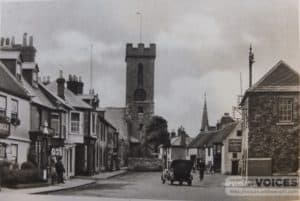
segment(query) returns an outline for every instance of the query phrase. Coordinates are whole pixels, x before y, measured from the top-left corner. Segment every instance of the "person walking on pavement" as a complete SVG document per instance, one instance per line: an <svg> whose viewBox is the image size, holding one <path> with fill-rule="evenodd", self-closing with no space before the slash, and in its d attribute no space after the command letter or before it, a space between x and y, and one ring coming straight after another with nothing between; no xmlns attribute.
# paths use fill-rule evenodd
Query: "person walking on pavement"
<svg viewBox="0 0 300 201"><path fill-rule="evenodd" d="M56 170L57 174L57 177L58 183L64 183L64 179L63 174L64 176L65 169L63 165L61 159L62 161L62 157L60 156L58 157L57 158L57 163L55 165Z"/></svg>
<svg viewBox="0 0 300 201"><path fill-rule="evenodd" d="M202 181L204 177L205 165L204 161L201 159L200 158L198 165L199 173L200 181Z"/></svg>

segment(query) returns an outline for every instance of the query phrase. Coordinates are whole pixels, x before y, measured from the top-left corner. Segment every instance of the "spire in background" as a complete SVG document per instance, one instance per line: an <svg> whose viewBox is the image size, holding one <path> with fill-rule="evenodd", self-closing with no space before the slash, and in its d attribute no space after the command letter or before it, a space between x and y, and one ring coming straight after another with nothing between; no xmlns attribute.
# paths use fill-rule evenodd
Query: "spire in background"
<svg viewBox="0 0 300 201"><path fill-rule="evenodd" d="M208 113L207 110L206 96L206 92L204 95L204 104L202 118L202 122L200 131L208 131L209 129Z"/></svg>

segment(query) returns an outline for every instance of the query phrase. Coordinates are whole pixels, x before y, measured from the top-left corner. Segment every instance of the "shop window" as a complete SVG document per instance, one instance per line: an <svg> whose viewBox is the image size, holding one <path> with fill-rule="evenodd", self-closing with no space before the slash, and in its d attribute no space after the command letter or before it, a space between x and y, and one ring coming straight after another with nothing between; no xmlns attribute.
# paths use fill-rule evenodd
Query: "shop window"
<svg viewBox="0 0 300 201"><path fill-rule="evenodd" d="M79 133L80 131L80 113L74 112L72 112L71 115L71 132L74 133Z"/></svg>
<svg viewBox="0 0 300 201"><path fill-rule="evenodd" d="M278 106L279 110L279 122L285 123L286 122L292 122L293 118L293 98L279 98L279 102Z"/></svg>
<svg viewBox="0 0 300 201"><path fill-rule="evenodd" d="M5 96L0 96L0 117L6 117L7 102L7 100Z"/></svg>

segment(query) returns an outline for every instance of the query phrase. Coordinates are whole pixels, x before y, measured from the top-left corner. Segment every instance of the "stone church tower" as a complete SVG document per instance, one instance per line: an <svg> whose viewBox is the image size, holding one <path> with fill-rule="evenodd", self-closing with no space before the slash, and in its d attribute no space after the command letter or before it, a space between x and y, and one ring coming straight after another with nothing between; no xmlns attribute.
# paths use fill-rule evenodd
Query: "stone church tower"
<svg viewBox="0 0 300 201"><path fill-rule="evenodd" d="M137 47L135 47L131 44L126 44L126 58L125 60L127 65L126 70L126 102L127 110L126 112L128 124L130 151L130 156L143 156L144 154L141 148L145 140L145 128L149 122L154 113L154 80L156 49L156 45L151 43L149 47L145 47L143 43L139 43Z"/></svg>

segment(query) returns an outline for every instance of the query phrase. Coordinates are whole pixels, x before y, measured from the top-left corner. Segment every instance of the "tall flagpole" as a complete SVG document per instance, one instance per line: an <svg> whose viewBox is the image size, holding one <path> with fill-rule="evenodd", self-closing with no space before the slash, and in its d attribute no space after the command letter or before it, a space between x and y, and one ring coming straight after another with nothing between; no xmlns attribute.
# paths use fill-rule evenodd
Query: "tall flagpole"
<svg viewBox="0 0 300 201"><path fill-rule="evenodd" d="M140 11L135 14L139 15L139 42L142 43L142 24L143 22L142 23L143 19L142 11L141 13Z"/></svg>
<svg viewBox="0 0 300 201"><path fill-rule="evenodd" d="M92 93L93 87L93 44L91 44L90 49L90 90Z"/></svg>

